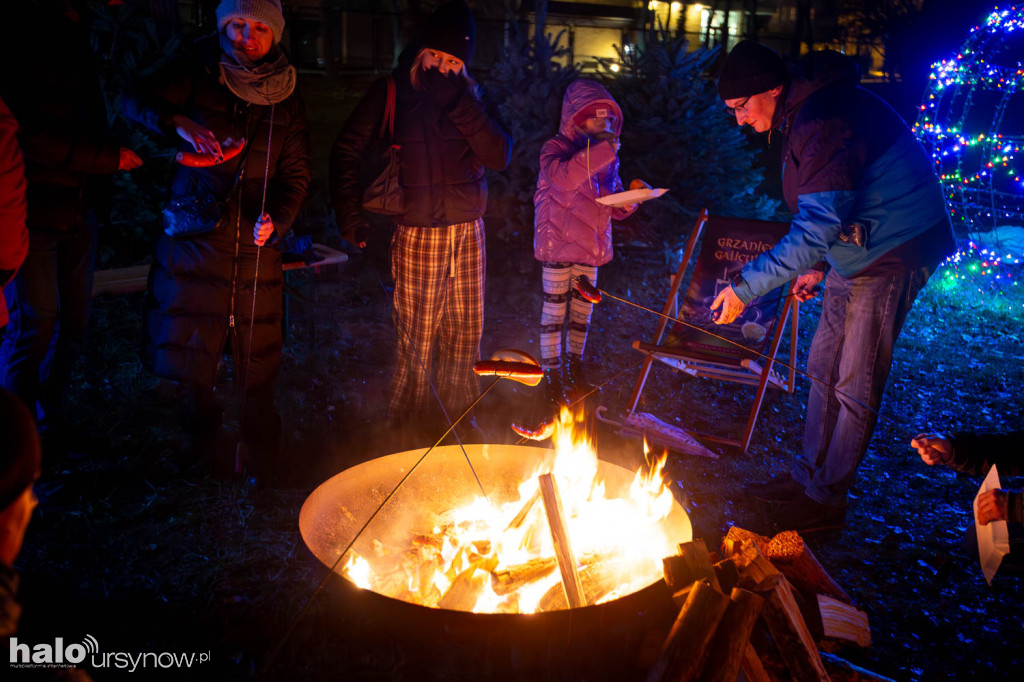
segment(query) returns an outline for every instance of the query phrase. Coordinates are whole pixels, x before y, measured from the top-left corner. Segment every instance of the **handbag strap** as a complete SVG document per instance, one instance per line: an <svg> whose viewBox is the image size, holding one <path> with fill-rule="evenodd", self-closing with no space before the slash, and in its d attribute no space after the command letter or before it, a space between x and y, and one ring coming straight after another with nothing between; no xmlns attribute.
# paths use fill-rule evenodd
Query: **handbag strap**
<svg viewBox="0 0 1024 682"><path fill-rule="evenodd" d="M388 79L385 111L380 127L379 138L384 139L386 130L389 138L393 138L394 130L394 120L396 105L396 88L394 78L389 75Z"/></svg>

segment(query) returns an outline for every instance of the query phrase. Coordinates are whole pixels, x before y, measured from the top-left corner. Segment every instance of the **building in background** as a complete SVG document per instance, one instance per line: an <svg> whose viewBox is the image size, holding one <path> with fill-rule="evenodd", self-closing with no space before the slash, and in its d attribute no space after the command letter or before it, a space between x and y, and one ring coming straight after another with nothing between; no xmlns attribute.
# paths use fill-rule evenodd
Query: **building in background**
<svg viewBox="0 0 1024 682"><path fill-rule="evenodd" d="M518 38L532 36L541 20L546 33L557 39L560 61L580 64L585 71L613 70L636 49L659 34L686 38L691 48L722 46L727 50L744 38L758 39L786 55L798 55L810 49L829 47L860 57L865 77L883 79L897 76L886 62L883 33L870 25L886 21L885 9L845 9L856 5L842 0L709 0L701 3L654 0L468 0L477 18L477 51L472 68L485 72ZM415 17L426 15L440 4L440 0L282 0L287 26L284 42L296 66L329 72L350 71L382 72L391 68L399 51L417 31ZM212 29L217 0L177 0L183 34L192 35ZM149 0L151 4L167 5L168 0ZM918 10L925 0L911 0Z"/></svg>

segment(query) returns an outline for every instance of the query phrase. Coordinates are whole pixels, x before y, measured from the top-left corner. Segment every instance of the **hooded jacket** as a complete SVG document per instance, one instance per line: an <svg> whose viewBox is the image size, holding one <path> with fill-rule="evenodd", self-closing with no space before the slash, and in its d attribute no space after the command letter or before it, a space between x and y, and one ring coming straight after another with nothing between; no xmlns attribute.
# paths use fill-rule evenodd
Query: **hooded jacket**
<svg viewBox="0 0 1024 682"><path fill-rule="evenodd" d="M591 80L579 79L569 85L563 98L559 133L544 144L540 154L540 168L534 200L535 210L534 252L537 260L551 262L568 262L596 266L607 264L613 258L611 219L622 220L637 210L635 206L614 208L597 203L598 198L622 191L623 186L618 174L619 162L613 142L593 140L575 121L576 115L590 106L607 107L614 113L613 133L617 136L621 135L623 120L621 109L604 87Z"/></svg>
<svg viewBox="0 0 1024 682"><path fill-rule="evenodd" d="M253 227L259 216L267 169L265 210L274 221L275 235L260 251L247 387L257 387L269 382L277 372L281 348L281 301L283 280L280 251L275 245L291 228L305 198L311 177L308 129L303 102L297 91L274 106L271 131L271 107L248 104L219 82L220 45L216 34L199 39L185 58L124 97L124 115L157 133L174 134L170 119L180 112L214 132L219 140L246 138L246 149L230 161L201 169L176 165L170 192L172 198L208 193L221 203L221 218L213 231L186 238L159 237L147 293L144 362L159 376L212 387L228 334L237 352L249 340L257 250L253 242ZM191 144L178 139L181 151L192 151Z"/></svg>
<svg viewBox="0 0 1024 682"><path fill-rule="evenodd" d="M786 137L783 153L783 187L785 199L794 216L790 230L779 243L743 268L741 282L733 286L736 294L744 304L784 283L824 258L843 277L852 277L894 249L932 230L938 244L932 252L948 256L956 247L940 184L926 153L901 117L879 97L858 86L859 74L855 62L836 52L818 52L809 54L792 67L792 81L779 100L771 125ZM864 237L862 246L843 239L854 224L860 224Z"/></svg>
<svg viewBox="0 0 1024 682"><path fill-rule="evenodd" d="M403 214L393 217L398 224L419 227L440 227L473 221L483 216L487 205L485 169L502 170L509 164L512 140L498 121L487 112L482 101L468 87L449 110L439 108L425 90L415 90L410 80L410 71L417 49L411 48L404 52L392 74L396 90L393 144L399 146L400 173L399 181L403 189ZM331 157L330 180L331 199L342 235L353 241L353 217L361 215L362 188L360 184L361 166L365 166L367 153L378 140L385 111L388 79L382 78L373 84L345 122L335 142Z"/></svg>

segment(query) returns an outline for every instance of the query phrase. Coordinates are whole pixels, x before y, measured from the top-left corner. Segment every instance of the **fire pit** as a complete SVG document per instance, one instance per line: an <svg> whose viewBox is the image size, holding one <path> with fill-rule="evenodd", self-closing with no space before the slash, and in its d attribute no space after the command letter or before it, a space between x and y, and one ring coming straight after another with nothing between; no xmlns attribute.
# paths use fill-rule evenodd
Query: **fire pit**
<svg viewBox="0 0 1024 682"><path fill-rule="evenodd" d="M604 592L603 601L572 609L562 602L536 613L505 612L491 600L449 608L409 603L408 597L424 590L413 585L403 597L353 587L358 582L353 555L373 562L383 548L408 548L411 537L437 530L438 518L450 518L453 511L482 503L481 486L492 505L514 510L528 509L531 484L541 471L559 472L561 465L555 450L521 446L488 444L474 445L435 447L354 542L350 555L338 562L339 554L387 496L423 455L423 449L389 455L355 466L325 481L308 497L300 513L300 531L309 549L326 567L337 566L334 580L349 613L375 613L386 634L422 645L433 670L443 655L468 672L497 667L543 677L557 672L626 679L637 676L636 657L646 632L668 628L676 612L661 576L660 557L673 553L674 544L691 539L691 526L684 510L668 494L668 506L657 524L667 546L650 547L650 555L658 558L645 578L626 593ZM589 496L602 492L610 500L625 500L639 480L633 471L593 458L595 486ZM585 566L588 556L583 538L572 538L580 541L578 552ZM553 571L554 588L546 588L545 593L560 592L557 569ZM544 504L536 501L532 513L544 516ZM566 517L573 516L574 501L567 499ZM563 498L573 495L560 478ZM465 459L472 461L479 485ZM587 466L573 461L573 469ZM570 538L575 524L568 524ZM499 569L492 563L485 570Z"/></svg>

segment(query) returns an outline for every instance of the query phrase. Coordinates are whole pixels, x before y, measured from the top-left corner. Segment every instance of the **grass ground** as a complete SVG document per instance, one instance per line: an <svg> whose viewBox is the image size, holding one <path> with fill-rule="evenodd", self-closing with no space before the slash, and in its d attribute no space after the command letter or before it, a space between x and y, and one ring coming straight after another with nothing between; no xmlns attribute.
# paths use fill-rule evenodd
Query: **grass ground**
<svg viewBox="0 0 1024 682"><path fill-rule="evenodd" d="M142 294L97 299L86 355L68 395L79 423L107 445L91 457L48 463L39 487L41 502L18 565L24 576L23 642L76 641L91 633L108 652L210 652L212 661L201 669L162 671L167 679L395 680L516 678L508 668L468 672L447 664L423 665L422 644L458 652L461 642L432 631L417 638L369 634L373 613L345 611L332 584L302 612L324 573L298 536L297 513L310 490L333 473L388 452L389 436L381 427L394 341L388 293L378 259L355 257L344 269L293 278L295 291L277 400L285 423L285 476L262 487L205 477L167 477L155 464L183 444L176 423L179 390L143 372L137 361ZM924 466L907 442L916 432L930 428L1005 430L1024 425L1023 371L1019 315L1005 310L1015 291L997 305L968 287L950 290L935 280L919 297L901 338L877 432L857 480L847 530L812 543L818 558L870 616L873 646L840 653L865 668L901 680L1015 679L1023 657L1018 644L1024 591L1020 583L1000 577L988 588L976 563L959 546L979 481ZM695 534L714 546L730 525L757 527L765 511L743 499L742 484L785 470L800 442L808 382L802 379L795 395L769 393L748 454L718 448L720 459L675 458L667 471L674 492L691 516ZM483 354L505 346L536 352L536 321L540 310L539 270L529 251L491 243ZM652 335L657 318L609 300L597 309L587 352L589 379L605 386L587 405L621 409L631 392L640 358L629 344ZM745 417L751 389L680 377L665 369L651 376L646 409L686 427L736 429ZM665 256L656 250L623 250L601 273L602 288L642 305L660 309L667 291ZM501 385L481 405L479 420L492 442L513 442L508 415L527 406L533 395L524 387ZM639 461L639 442L620 438L603 425L595 429L600 451L621 461ZM323 168L336 117L313 111L314 147ZM802 307L798 366L802 368L820 307L814 303ZM228 408L228 434L237 428L237 398L227 375L218 392ZM91 670L96 680L128 678L134 673L109 667ZM276 664L263 672L268 654L284 641Z"/></svg>

